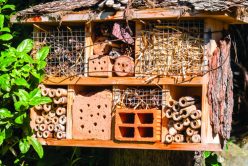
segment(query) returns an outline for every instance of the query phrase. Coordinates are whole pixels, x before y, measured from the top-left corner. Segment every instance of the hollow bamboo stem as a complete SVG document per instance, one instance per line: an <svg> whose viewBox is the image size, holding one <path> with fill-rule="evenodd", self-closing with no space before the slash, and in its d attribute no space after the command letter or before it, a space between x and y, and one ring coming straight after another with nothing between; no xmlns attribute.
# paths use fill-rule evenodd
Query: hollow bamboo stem
<svg viewBox="0 0 248 166"><path fill-rule="evenodd" d="M172 119L175 121L179 121L183 118L182 117L179 113L180 112L173 112L172 115Z"/></svg>
<svg viewBox="0 0 248 166"><path fill-rule="evenodd" d="M59 117L59 124L63 124L62 125L66 124L67 119L65 115L63 115Z"/></svg>
<svg viewBox="0 0 248 166"><path fill-rule="evenodd" d="M178 143L184 142L184 135L180 134L176 134L174 137L174 141Z"/></svg>
<svg viewBox="0 0 248 166"><path fill-rule="evenodd" d="M190 121L192 122L190 124L191 128L196 129L200 128L201 126L201 120L197 119L199 120Z"/></svg>
<svg viewBox="0 0 248 166"><path fill-rule="evenodd" d="M49 111L48 115L52 118L56 116L56 111L54 110L50 110L52 111Z"/></svg>
<svg viewBox="0 0 248 166"><path fill-rule="evenodd" d="M180 111L179 110L179 106L178 102L174 102L173 107L172 105L172 110L176 112Z"/></svg>
<svg viewBox="0 0 248 166"><path fill-rule="evenodd" d="M52 137L52 133L48 131L44 131L42 135L44 139L45 138L46 139L47 138L51 138Z"/></svg>
<svg viewBox="0 0 248 166"><path fill-rule="evenodd" d="M48 96L49 90L48 88L42 88L41 91L42 96Z"/></svg>
<svg viewBox="0 0 248 166"><path fill-rule="evenodd" d="M201 117L201 110L194 110L193 112L192 110L190 117L193 119L200 119Z"/></svg>
<svg viewBox="0 0 248 166"><path fill-rule="evenodd" d="M177 134L177 130L173 127L170 127L169 130L169 134L173 136Z"/></svg>
<svg viewBox="0 0 248 166"><path fill-rule="evenodd" d="M181 113L182 118L186 118L190 115L192 111L196 110L196 106L195 105L191 105L191 106L186 107L180 110L180 115Z"/></svg>
<svg viewBox="0 0 248 166"><path fill-rule="evenodd" d="M60 97L65 96L66 97L68 92L67 91L66 89L58 88L56 91L56 97Z"/></svg>
<svg viewBox="0 0 248 166"><path fill-rule="evenodd" d="M165 116L169 119L172 118L172 110L171 109L167 109L165 112Z"/></svg>
<svg viewBox="0 0 248 166"><path fill-rule="evenodd" d="M34 107L36 111L37 110L39 111L42 110L43 110L43 106L42 105L38 105Z"/></svg>
<svg viewBox="0 0 248 166"><path fill-rule="evenodd" d="M186 97L181 97L179 100L179 104L181 107L185 107L195 104L197 100L193 97L189 96L184 96Z"/></svg>
<svg viewBox="0 0 248 166"><path fill-rule="evenodd" d="M55 117L52 118L52 122L53 124L57 124L59 122L59 118L55 116Z"/></svg>
<svg viewBox="0 0 248 166"><path fill-rule="evenodd" d="M48 96L51 98L54 98L56 94L56 90L52 89L51 88L48 92Z"/></svg>
<svg viewBox="0 0 248 166"><path fill-rule="evenodd" d="M201 141L201 136L198 134L196 134L192 136L191 139L193 143L200 143Z"/></svg>
<svg viewBox="0 0 248 166"><path fill-rule="evenodd" d="M51 110L52 106L51 104L44 104L43 106L43 110L47 112L49 112Z"/></svg>
<svg viewBox="0 0 248 166"><path fill-rule="evenodd" d="M56 110L56 114L59 116L67 114L66 113L66 108L60 107L59 106Z"/></svg>
<svg viewBox="0 0 248 166"><path fill-rule="evenodd" d="M47 124L40 124L39 127L39 131L45 131L47 128Z"/></svg>
<svg viewBox="0 0 248 166"><path fill-rule="evenodd" d="M183 118L183 126L185 126L185 127L190 125L190 119L189 118L185 118L184 120Z"/></svg>
<svg viewBox="0 0 248 166"><path fill-rule="evenodd" d="M177 122L174 124L174 128L178 131L182 131L184 128L183 124L181 122Z"/></svg>
<svg viewBox="0 0 248 166"><path fill-rule="evenodd" d="M65 138L65 132L64 132L58 131L60 132L55 133L55 137L58 139L62 139Z"/></svg>
<svg viewBox="0 0 248 166"><path fill-rule="evenodd" d="M41 116L37 116L35 120L36 123L39 124L43 123L44 121L44 117Z"/></svg>
<svg viewBox="0 0 248 166"><path fill-rule="evenodd" d="M168 134L165 136L165 143L169 143L168 144L173 142L174 138L172 135Z"/></svg>
<svg viewBox="0 0 248 166"><path fill-rule="evenodd" d="M49 124L47 130L51 132L54 131L55 125L53 124Z"/></svg>

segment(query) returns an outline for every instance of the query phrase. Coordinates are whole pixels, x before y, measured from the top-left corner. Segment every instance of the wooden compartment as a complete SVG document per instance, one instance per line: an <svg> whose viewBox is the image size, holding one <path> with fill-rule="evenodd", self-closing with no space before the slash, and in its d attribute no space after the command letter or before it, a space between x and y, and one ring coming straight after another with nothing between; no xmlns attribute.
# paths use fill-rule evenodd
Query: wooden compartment
<svg viewBox="0 0 248 166"><path fill-rule="evenodd" d="M53 101L52 103L45 104L36 106L33 108L31 110L30 116L31 120L30 125L31 123L31 127L34 131L34 135L38 138L50 138L63 139L67 138L68 118L67 119L68 103L68 92L67 87L48 86L40 85L42 95L50 97Z"/></svg>

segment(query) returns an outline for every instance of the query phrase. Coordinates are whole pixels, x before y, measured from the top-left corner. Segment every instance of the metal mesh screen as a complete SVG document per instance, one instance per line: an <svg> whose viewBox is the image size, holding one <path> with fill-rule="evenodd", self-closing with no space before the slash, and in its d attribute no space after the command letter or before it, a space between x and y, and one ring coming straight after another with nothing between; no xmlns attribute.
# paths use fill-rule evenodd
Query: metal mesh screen
<svg viewBox="0 0 248 166"><path fill-rule="evenodd" d="M173 76L184 75L182 76L191 75L202 75L204 68L207 64L204 60L204 50L203 46L204 42L203 36L204 36L204 21L194 21L188 20L183 21L165 20L167 21L151 22L147 22L147 23L144 29L141 33L140 50L140 54L138 58L137 57L138 64L136 67L136 73L144 76L149 75Z"/></svg>
<svg viewBox="0 0 248 166"><path fill-rule="evenodd" d="M160 88L144 87L131 87L124 90L116 89L114 91L115 100L114 102L116 106L124 108L143 109L149 109L154 108L161 109L163 104L164 104L163 99L163 90L159 89Z"/></svg>
<svg viewBox="0 0 248 166"><path fill-rule="evenodd" d="M39 31L33 33L33 38L37 46L38 45L46 45L51 46L50 54L48 55L47 60L46 74L49 76L64 76L83 75L85 70L84 53L85 34L83 26L77 27L71 27L65 26L67 27L55 28L51 28L46 31Z"/></svg>

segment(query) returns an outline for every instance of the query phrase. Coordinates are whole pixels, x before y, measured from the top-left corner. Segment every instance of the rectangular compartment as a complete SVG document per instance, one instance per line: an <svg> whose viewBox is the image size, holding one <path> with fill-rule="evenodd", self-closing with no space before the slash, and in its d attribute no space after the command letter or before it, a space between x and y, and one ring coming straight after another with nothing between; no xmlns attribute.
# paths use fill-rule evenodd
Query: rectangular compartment
<svg viewBox="0 0 248 166"><path fill-rule="evenodd" d="M125 138L134 138L135 134L133 133L135 132L134 127L119 127L120 132L122 137Z"/></svg>
<svg viewBox="0 0 248 166"><path fill-rule="evenodd" d="M68 26L62 25L61 27L55 26L48 26L44 28L37 28L36 26L36 31L33 32L33 39L35 42L35 51L37 51L43 46L49 46L51 47L49 55L47 57L47 65L45 71L46 75L49 76L60 77L67 76L65 77L72 76L76 76L74 75L80 76L84 75L85 69L85 30L84 25L78 26Z"/></svg>
<svg viewBox="0 0 248 166"><path fill-rule="evenodd" d="M153 131L153 127L138 127L138 131L139 137L144 138L153 138L154 135Z"/></svg>
<svg viewBox="0 0 248 166"><path fill-rule="evenodd" d="M140 124L153 124L154 122L154 114L152 113L137 113L137 117Z"/></svg>
<svg viewBox="0 0 248 166"><path fill-rule="evenodd" d="M133 113L122 113L118 114L121 120L122 124L134 124L135 120L135 114Z"/></svg>
<svg viewBox="0 0 248 166"><path fill-rule="evenodd" d="M135 70L136 76L157 76L155 75L164 76L191 76L202 75L207 66L206 59L204 59L204 20L160 20L159 22L155 21L147 21L140 29L139 35L137 36L138 44L138 50L142 50L142 53L138 52L136 58L136 63Z"/></svg>

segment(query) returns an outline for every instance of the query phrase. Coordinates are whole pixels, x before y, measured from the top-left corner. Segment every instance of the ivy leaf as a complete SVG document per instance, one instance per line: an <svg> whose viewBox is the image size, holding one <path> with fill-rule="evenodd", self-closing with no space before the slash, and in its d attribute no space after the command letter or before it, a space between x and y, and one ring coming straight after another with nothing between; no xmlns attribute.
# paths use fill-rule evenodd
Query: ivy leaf
<svg viewBox="0 0 248 166"><path fill-rule="evenodd" d="M17 52L29 53L32 49L33 47L33 40L29 39L26 39L20 43L17 48Z"/></svg>
<svg viewBox="0 0 248 166"><path fill-rule="evenodd" d="M0 40L4 41L8 41L12 39L14 37L10 34L9 33L1 35L0 36Z"/></svg>
<svg viewBox="0 0 248 166"><path fill-rule="evenodd" d="M7 4L3 6L2 9L2 10L7 9L15 10L15 5L11 5Z"/></svg>
<svg viewBox="0 0 248 166"><path fill-rule="evenodd" d="M0 147L2 145L5 139L5 129L3 129L0 133Z"/></svg>
<svg viewBox="0 0 248 166"><path fill-rule="evenodd" d="M23 86L27 88L31 87L30 86L27 81L23 78L19 78L15 79L14 83L19 86Z"/></svg>
<svg viewBox="0 0 248 166"><path fill-rule="evenodd" d="M16 60L16 58L14 57L8 56L8 58L1 59L0 64L0 70L4 71L8 71L7 66L8 68L11 64L12 66L12 62L13 64Z"/></svg>
<svg viewBox="0 0 248 166"><path fill-rule="evenodd" d="M31 100L30 98L29 105L33 106L49 103L53 101L48 97L33 97Z"/></svg>
<svg viewBox="0 0 248 166"><path fill-rule="evenodd" d="M24 138L25 139L21 139L19 142L19 148L22 154L23 152L23 154L28 153L26 152L30 149L30 145L28 140Z"/></svg>
<svg viewBox="0 0 248 166"><path fill-rule="evenodd" d="M29 97L32 101L32 98L39 97L41 97L41 90L38 88L34 89L34 90L30 92Z"/></svg>
<svg viewBox="0 0 248 166"><path fill-rule="evenodd" d="M41 144L40 144L36 138L32 137L27 137L27 138L29 142L37 153L40 158L42 158L44 154L43 148Z"/></svg>
<svg viewBox="0 0 248 166"><path fill-rule="evenodd" d="M49 46L44 46L46 47L42 47L37 53L36 56L35 56L37 60L41 61L45 60L49 52L50 48Z"/></svg>
<svg viewBox="0 0 248 166"><path fill-rule="evenodd" d="M203 155L205 159L209 157L211 154L211 152L209 151L205 151L203 154Z"/></svg>
<svg viewBox="0 0 248 166"><path fill-rule="evenodd" d="M0 119L10 118L13 117L13 116L9 110L5 108L1 108L0 111Z"/></svg>
<svg viewBox="0 0 248 166"><path fill-rule="evenodd" d="M29 99L29 93L23 89L19 89L19 91L14 93L19 97L20 102L21 101L26 101L26 103Z"/></svg>
<svg viewBox="0 0 248 166"><path fill-rule="evenodd" d="M0 29L2 29L4 25L4 15L0 14Z"/></svg>
<svg viewBox="0 0 248 166"><path fill-rule="evenodd" d="M28 102L23 101L19 101L14 103L15 110L20 111L21 111L22 106L26 109L28 109Z"/></svg>
<svg viewBox="0 0 248 166"><path fill-rule="evenodd" d="M46 61L39 61L38 63L37 70L41 70L45 68L47 64Z"/></svg>

